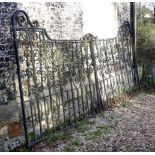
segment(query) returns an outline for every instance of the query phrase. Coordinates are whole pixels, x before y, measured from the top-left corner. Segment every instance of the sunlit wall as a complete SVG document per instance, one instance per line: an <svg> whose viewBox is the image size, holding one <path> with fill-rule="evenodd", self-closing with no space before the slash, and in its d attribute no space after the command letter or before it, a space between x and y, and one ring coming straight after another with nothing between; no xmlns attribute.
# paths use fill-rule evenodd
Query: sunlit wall
<svg viewBox="0 0 155 155"><path fill-rule="evenodd" d="M82 2L83 10L83 34L90 33L94 34L94 35L99 37L97 38L112 38L116 36L117 34L118 27L117 22L117 12L115 4L112 2L101 1L97 2L94 0L90 1L89 0L89 4L86 0L86 2Z"/></svg>

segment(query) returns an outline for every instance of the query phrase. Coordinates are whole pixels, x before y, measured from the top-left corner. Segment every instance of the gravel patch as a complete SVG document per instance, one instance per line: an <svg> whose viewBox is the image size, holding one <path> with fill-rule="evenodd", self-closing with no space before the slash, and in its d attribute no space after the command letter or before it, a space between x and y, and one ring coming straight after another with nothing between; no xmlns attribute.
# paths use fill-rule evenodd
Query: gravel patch
<svg viewBox="0 0 155 155"><path fill-rule="evenodd" d="M115 151L126 151L130 152L141 151L155 151L155 95L151 95L142 93L131 99L127 106L121 105L117 106L111 110L108 110L100 114L94 118L90 118L86 124L84 123L80 125L76 128L73 128L69 130L71 137L67 139L59 140L49 143L44 141L36 145L32 148L32 151L36 151L40 152L42 151L49 152L47 151L58 152L62 152L69 151L73 152L78 151L82 152L91 151L99 152L108 151L108 152Z"/></svg>

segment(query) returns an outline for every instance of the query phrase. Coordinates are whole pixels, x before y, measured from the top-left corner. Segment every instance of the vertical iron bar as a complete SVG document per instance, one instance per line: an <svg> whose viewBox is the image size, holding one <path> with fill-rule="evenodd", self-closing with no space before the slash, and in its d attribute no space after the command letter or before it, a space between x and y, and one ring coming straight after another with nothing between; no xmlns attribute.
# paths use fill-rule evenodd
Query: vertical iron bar
<svg viewBox="0 0 155 155"><path fill-rule="evenodd" d="M107 88L106 88L106 84L105 84L105 75L103 69L104 69L104 62L103 61L104 60L104 57L103 57L103 60L101 59L100 54L101 54L101 51L99 51L99 47L98 47L97 41L95 42L95 45L96 45L96 49L99 56L100 67L101 67L100 69L101 69L101 76L102 76L103 86L104 86L104 92L105 92L105 99L107 99L107 90L106 90ZM100 92L102 92L103 96L104 96L103 90L101 89L101 91ZM100 41L100 43L104 41ZM102 82L100 83L101 84ZM103 55L104 56L104 55Z"/></svg>
<svg viewBox="0 0 155 155"><path fill-rule="evenodd" d="M88 83L90 96L91 101L90 105L91 103L91 109L93 109L93 98L92 95L93 97L91 87L90 73L89 69L90 65L89 67L88 56L88 47L84 47L85 53L86 64L87 70L86 74L87 74ZM85 44L90 42L85 42L84 46L87 46ZM92 111L92 116L93 114L93 110ZM86 94L87 96L87 91ZM87 48L87 49L86 50L86 48Z"/></svg>
<svg viewBox="0 0 155 155"><path fill-rule="evenodd" d="M131 55L130 56L130 64L131 74L130 72L131 76L130 74L131 78L131 83L132 87L131 88L131 95L133 95L134 91L134 79L133 81L134 75L133 62L133 55L132 51L133 53L132 46L132 42L130 37L129 50Z"/></svg>
<svg viewBox="0 0 155 155"><path fill-rule="evenodd" d="M114 99L114 92L113 88L112 79L110 71L110 65L108 61L109 53L107 51L108 46L107 43L108 45L107 40L105 40L105 45L106 49L105 49L106 63L107 67L109 76L109 79L106 80L109 80L110 85L112 92L112 96Z"/></svg>
<svg viewBox="0 0 155 155"><path fill-rule="evenodd" d="M125 72L127 73L123 73L126 75L124 75L126 78L129 88L130 91L130 82L128 74L127 76L128 71L127 66L128 65L126 61L126 55L127 51L125 47L126 47L125 40L126 42L125 38L126 39L124 36L121 42L122 42L122 49L123 47L122 53L123 51L123 56L125 67ZM127 91L125 88L125 93ZM126 89L126 86L125 87Z"/></svg>
<svg viewBox="0 0 155 155"><path fill-rule="evenodd" d="M113 39L109 40L109 41L111 48L111 52L112 58L114 69L115 77L114 78L116 79L116 83L118 87L118 94L120 98L119 86L118 79L117 75L118 77L115 64L115 61L113 49L113 44L110 42L113 41L114 43L114 39Z"/></svg>
<svg viewBox="0 0 155 155"><path fill-rule="evenodd" d="M116 48L118 56L119 67L120 71L121 81L123 81L123 90L125 93L125 86L124 85L125 81L122 70L121 65L121 53L120 48L118 49L119 46ZM117 39L115 39L116 45L119 45L119 43Z"/></svg>
<svg viewBox="0 0 155 155"><path fill-rule="evenodd" d="M130 44L130 40L129 36L127 36L125 37L126 41L126 44L128 57L129 61L128 59L129 62L126 64L130 65L130 69L132 70L132 61L131 57ZM132 71L131 74L129 69L129 90L130 88L129 93L130 96L132 89L133 86L132 83Z"/></svg>
<svg viewBox="0 0 155 155"><path fill-rule="evenodd" d="M73 49L70 51L68 51L68 56L70 60L69 67L68 65L69 69L69 79L71 88L72 102L73 107L74 119L76 118L75 104L74 97L73 84L72 70L72 66L73 64L71 63L75 63L73 61ZM70 42L71 46L73 44L73 42ZM70 47L74 48L73 47L73 46ZM71 55L70 53L71 51Z"/></svg>
<svg viewBox="0 0 155 155"><path fill-rule="evenodd" d="M60 100L58 95L56 95L56 103L58 115L58 124L59 122L58 126L60 126ZM57 122L56 121L56 123L57 123ZM56 127L57 129L57 126Z"/></svg>
<svg viewBox="0 0 155 155"><path fill-rule="evenodd" d="M88 114L89 118L90 116L90 109L88 100L88 96L86 95L85 98L86 98L86 102L88 110L86 114L89 113ZM87 86L84 86L85 90L85 91L87 94L88 89L87 91ZM88 115L86 115L86 116L87 116Z"/></svg>
<svg viewBox="0 0 155 155"><path fill-rule="evenodd" d="M50 44L52 47L51 46L52 53L51 51L52 57L51 59L52 63L52 76L51 74L52 78L51 85L53 85L53 87L55 87L54 84L55 77L54 66L55 68L54 61L54 48L53 50L55 43L54 42L50 42ZM51 118L53 122L53 128L55 128L54 115L53 107L53 103L52 99L51 90L50 86L48 86L50 98L50 106L51 114Z"/></svg>
<svg viewBox="0 0 155 155"><path fill-rule="evenodd" d="M78 108L79 118L80 120L81 113L80 108L79 95L79 89L77 87L75 90L77 93L76 92L77 96L77 102Z"/></svg>
<svg viewBox="0 0 155 155"><path fill-rule="evenodd" d="M30 46L31 54L31 58L33 70L33 79L35 87L35 95L37 104L38 116L39 117L38 120L39 120L40 132L41 138L42 136L42 126L40 112L39 100L38 96L39 98L38 94L39 96L38 87L36 81L37 80L35 66L35 57L33 51L32 42L32 38L31 34L32 32L29 28L29 38Z"/></svg>
<svg viewBox="0 0 155 155"><path fill-rule="evenodd" d="M63 119L65 123L65 116L64 103L63 91L63 87L62 83L61 79L62 81L61 74L61 70L59 66L58 69L58 73L59 81L60 89L61 103L63 110L63 115L64 119ZM60 58L59 57L59 59L60 59Z"/></svg>
<svg viewBox="0 0 155 155"><path fill-rule="evenodd" d="M71 124L71 118L70 105L69 96L69 92L67 90L67 97L68 109L69 120Z"/></svg>
<svg viewBox="0 0 155 155"><path fill-rule="evenodd" d="M28 133L28 131L26 123L26 117L25 108L24 97L22 85L21 71L20 67L19 56L18 46L19 42L17 41L16 30L14 20L15 20L13 16L12 17L13 33L14 44L15 54L16 61L17 71L18 80L19 88L20 96L21 104L22 112L23 120L24 130L26 145L29 149Z"/></svg>
<svg viewBox="0 0 155 155"><path fill-rule="evenodd" d="M62 71L63 72L63 69L61 69L63 68L64 64L64 53L63 53L63 57L61 58L59 57L60 60L63 59L63 64L58 68L58 73L60 84L60 89L62 104L63 111L64 123L66 119L65 120L65 115L64 102L64 96L63 91L64 93L63 87L63 83L62 82L63 76L62 78L61 74L64 74L60 72ZM61 43L61 46L63 46L63 43ZM64 52L65 51L60 51L63 52ZM61 68L61 67L61 66L63 67Z"/></svg>
<svg viewBox="0 0 155 155"><path fill-rule="evenodd" d="M132 46L133 54L133 60L134 76L134 82L135 86L137 86L139 90L140 88L140 84L138 72L137 62L136 57L137 57L136 50L137 50L136 47L136 15L135 6L135 2L130 2L130 15L131 31Z"/></svg>
<svg viewBox="0 0 155 155"><path fill-rule="evenodd" d="M79 69L79 60L80 62L79 55L78 46L78 42L75 42L76 46L75 52L76 60L78 61L75 61L76 65L74 65L74 69L76 74L76 68L77 70L77 75L76 76L78 80L80 80ZM79 116L79 120L81 116L81 112L80 101L79 90L78 86L75 90L77 91L77 98L78 106Z"/></svg>
<svg viewBox="0 0 155 155"><path fill-rule="evenodd" d="M120 70L120 63L119 56L117 48L117 40L115 37L114 40L115 49L114 49L116 53L115 62L118 64L114 67L117 67L115 68L118 79L118 85L117 83L118 86L119 98L121 97L121 92L122 94L121 90L122 90L121 86L121 82L122 78L121 80L122 76L119 72Z"/></svg>
<svg viewBox="0 0 155 155"><path fill-rule="evenodd" d="M78 66L79 70L80 85L81 96L82 102L82 104L83 114L85 118L85 110L84 103L85 105L84 100L83 93L84 95L83 86L82 87L83 83L82 82L83 74L84 64L83 66L84 62L82 60L83 56L82 49L83 43L84 42L80 43L80 50L79 55L81 56L78 56L79 64Z"/></svg>
<svg viewBox="0 0 155 155"><path fill-rule="evenodd" d="M52 92L51 94L50 80L49 69L47 61L48 57L47 56L47 52L45 42L46 44L45 39L45 30L42 31L43 41L43 45L45 56L45 67L47 75L47 85L49 93L50 103L51 116L52 115L51 118L52 116L53 126L54 128L54 124L53 113L52 114L53 111L52 105L53 107L52 94L51 96Z"/></svg>
<svg viewBox="0 0 155 155"><path fill-rule="evenodd" d="M95 56L95 48L94 50L95 46L95 41L93 37L92 37L89 43L91 43L89 45L90 47L91 57L94 69L95 83L96 90L97 96L97 103L98 101L97 106L97 113L99 113L102 109L102 104L101 106L102 103L99 89L99 85L97 73L97 70Z"/></svg>
<svg viewBox="0 0 155 155"><path fill-rule="evenodd" d="M101 95L103 98L104 94L107 96L106 93L106 91L104 87L105 92L103 92L103 90L104 84L103 83L103 88L102 85L103 82L104 83L104 80L104 79L101 81L99 81L99 86L100 94L103 94ZM102 107L105 108L105 105ZM104 100L105 102L105 99ZM103 110L103 109L102 108L102 110Z"/></svg>
<svg viewBox="0 0 155 155"><path fill-rule="evenodd" d="M78 76L77 78L79 79L80 91L81 92L80 95L82 96L79 96L79 88L78 90L79 102L78 100L79 104L78 102L79 106L80 114L79 118L80 118L82 113L80 109L81 109L80 102L80 101L82 101L81 105L82 104L83 111L84 113L83 113L85 117L84 107L83 108L84 105L83 100L83 96L82 81L82 76L83 78L82 71L83 70L82 67L81 58L82 58L81 43L80 44L80 48L79 46L80 50L78 48L78 43L76 43L76 51L77 65L76 64L78 71L77 77ZM81 98L81 100L79 99Z"/></svg>
<svg viewBox="0 0 155 155"><path fill-rule="evenodd" d="M26 58L26 66L28 70L27 78L28 84L28 93L30 100L29 104L30 102L30 108L32 120L32 124L33 132L35 133L34 136L34 141L36 138L36 134L34 122L33 110L32 103L32 96L30 88L30 82L29 69L29 65L28 58ZM27 52L28 52L28 51L27 50Z"/></svg>
<svg viewBox="0 0 155 155"><path fill-rule="evenodd" d="M44 102L43 100L44 104L45 112L46 119L47 129L49 129L48 119L46 106L46 102L49 102L47 101L46 101L44 91L43 78L43 67L42 58L43 60L42 53L42 49L41 51L42 47L40 46L39 52L39 59L40 63L38 64L40 64L41 78L41 84L43 97ZM38 34L39 36L39 41L40 45L41 45L41 40L40 33Z"/></svg>

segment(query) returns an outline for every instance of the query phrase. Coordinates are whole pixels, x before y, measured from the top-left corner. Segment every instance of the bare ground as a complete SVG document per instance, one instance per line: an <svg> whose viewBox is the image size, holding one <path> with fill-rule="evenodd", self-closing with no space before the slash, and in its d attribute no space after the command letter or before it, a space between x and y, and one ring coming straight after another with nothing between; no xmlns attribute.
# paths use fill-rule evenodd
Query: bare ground
<svg viewBox="0 0 155 155"><path fill-rule="evenodd" d="M130 102L125 102L117 106L111 110L106 111L98 116L94 118L89 119L87 123L79 123L76 127L69 130L63 135L59 135L58 139L47 140L40 143L36 145L32 148L32 151L38 151L36 152L44 151L48 152L49 151L57 152L60 151L64 152L71 151L73 152L78 151L82 152L87 151L94 151L98 152L102 151L128 151L132 152L139 151L155 151L155 94L150 94L140 93L129 101Z"/></svg>

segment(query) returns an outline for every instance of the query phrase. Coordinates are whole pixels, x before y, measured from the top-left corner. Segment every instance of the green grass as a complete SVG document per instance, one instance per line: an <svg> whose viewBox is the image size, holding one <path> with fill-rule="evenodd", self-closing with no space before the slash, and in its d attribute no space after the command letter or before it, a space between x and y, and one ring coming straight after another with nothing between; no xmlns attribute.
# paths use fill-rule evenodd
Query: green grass
<svg viewBox="0 0 155 155"><path fill-rule="evenodd" d="M74 128L80 131L86 131L88 128L86 121L83 120L78 122L74 125Z"/></svg>
<svg viewBox="0 0 155 155"><path fill-rule="evenodd" d="M100 117L104 117L105 116L105 112L103 110L99 115Z"/></svg>
<svg viewBox="0 0 155 155"><path fill-rule="evenodd" d="M71 141L72 142L68 145L64 147L64 151L67 152L74 152L76 149L77 148L81 146L81 143L79 139L73 139L75 140Z"/></svg>
<svg viewBox="0 0 155 155"><path fill-rule="evenodd" d="M118 123L118 121L117 117L112 115L111 117L110 115L111 126L115 127Z"/></svg>
<svg viewBox="0 0 155 155"><path fill-rule="evenodd" d="M60 124L56 126L56 130L67 128L65 127L70 124L71 121L68 117L67 119L66 117L65 122L61 122Z"/></svg>
<svg viewBox="0 0 155 155"><path fill-rule="evenodd" d="M68 140L72 138L72 137L69 131L58 131L60 132L56 132L50 135L49 136L46 141L47 143L51 143L56 141L59 140Z"/></svg>
<svg viewBox="0 0 155 155"><path fill-rule="evenodd" d="M33 141L35 138L35 133L34 132L30 132L28 135L28 139L31 141Z"/></svg>
<svg viewBox="0 0 155 155"><path fill-rule="evenodd" d="M110 118L110 120L115 120L115 116L113 115L111 115Z"/></svg>
<svg viewBox="0 0 155 155"><path fill-rule="evenodd" d="M101 138L107 133L109 132L110 128L109 127L104 125L99 125L101 126L98 126L96 130L92 132L87 132L89 133L84 134L86 140L97 140Z"/></svg>
<svg viewBox="0 0 155 155"><path fill-rule="evenodd" d="M81 143L79 139L74 139L76 140L73 140L71 144L74 146L78 147L82 144Z"/></svg>
<svg viewBox="0 0 155 155"><path fill-rule="evenodd" d="M124 108L128 108L129 107L129 103L128 102L124 102L119 105Z"/></svg>
<svg viewBox="0 0 155 155"><path fill-rule="evenodd" d="M70 145L66 145L68 146L65 146L63 151L66 152L74 152L76 150L75 146Z"/></svg>

